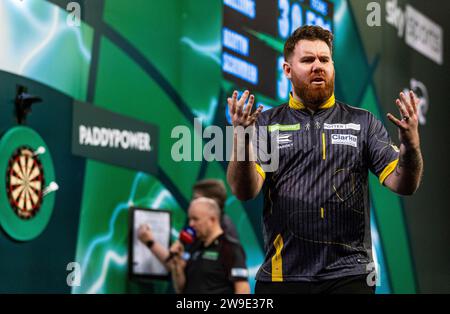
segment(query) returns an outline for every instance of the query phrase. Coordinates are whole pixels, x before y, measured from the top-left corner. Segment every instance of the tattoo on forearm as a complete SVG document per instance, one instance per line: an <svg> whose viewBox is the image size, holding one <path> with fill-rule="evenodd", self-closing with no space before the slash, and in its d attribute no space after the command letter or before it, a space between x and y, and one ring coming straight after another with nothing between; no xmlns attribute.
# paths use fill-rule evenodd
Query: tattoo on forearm
<svg viewBox="0 0 450 314"><path fill-rule="evenodd" d="M400 154L400 157L399 162L396 168L395 173L396 177L401 175L401 173L400 169L403 168L409 170L412 175L416 175L421 171L423 162L420 150L412 150L406 152L402 154Z"/></svg>

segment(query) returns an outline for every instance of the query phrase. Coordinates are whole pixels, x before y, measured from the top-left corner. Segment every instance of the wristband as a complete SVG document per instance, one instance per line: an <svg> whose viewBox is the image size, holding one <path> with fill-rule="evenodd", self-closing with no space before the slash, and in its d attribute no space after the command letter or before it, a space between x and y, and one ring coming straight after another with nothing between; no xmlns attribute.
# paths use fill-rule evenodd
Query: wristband
<svg viewBox="0 0 450 314"><path fill-rule="evenodd" d="M148 248L151 249L154 244L154 240L150 240L145 243Z"/></svg>

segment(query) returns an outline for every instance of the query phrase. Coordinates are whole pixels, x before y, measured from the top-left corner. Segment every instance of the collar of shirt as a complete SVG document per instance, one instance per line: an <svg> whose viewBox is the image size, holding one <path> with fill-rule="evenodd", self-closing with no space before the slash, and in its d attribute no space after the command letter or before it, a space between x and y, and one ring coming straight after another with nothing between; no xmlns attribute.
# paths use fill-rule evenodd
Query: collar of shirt
<svg viewBox="0 0 450 314"><path fill-rule="evenodd" d="M289 107L295 110L301 110L306 108L304 104L300 101L295 99L292 95L292 93L290 93L289 98ZM335 104L335 97L334 92L331 97L320 106L319 109L327 109L332 108Z"/></svg>
<svg viewBox="0 0 450 314"><path fill-rule="evenodd" d="M202 241L202 247L206 249L209 248L214 247L212 246L216 246L218 245L220 240L224 237L224 233L223 232L221 233L207 246L206 247L205 242Z"/></svg>

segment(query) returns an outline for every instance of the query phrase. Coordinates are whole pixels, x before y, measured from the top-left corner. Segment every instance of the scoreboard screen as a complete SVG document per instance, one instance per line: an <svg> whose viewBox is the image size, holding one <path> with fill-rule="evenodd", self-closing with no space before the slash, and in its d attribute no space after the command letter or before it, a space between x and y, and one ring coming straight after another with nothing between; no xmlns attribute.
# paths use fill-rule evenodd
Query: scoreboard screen
<svg viewBox="0 0 450 314"><path fill-rule="evenodd" d="M283 76L282 67L284 61L283 52L284 42L294 30L303 25L318 25L333 32L333 4L326 0L223 0L222 57L222 70L225 90L228 96L233 89L239 90L248 89L257 96L257 101L264 105L266 109L288 99L290 88L290 82Z"/></svg>

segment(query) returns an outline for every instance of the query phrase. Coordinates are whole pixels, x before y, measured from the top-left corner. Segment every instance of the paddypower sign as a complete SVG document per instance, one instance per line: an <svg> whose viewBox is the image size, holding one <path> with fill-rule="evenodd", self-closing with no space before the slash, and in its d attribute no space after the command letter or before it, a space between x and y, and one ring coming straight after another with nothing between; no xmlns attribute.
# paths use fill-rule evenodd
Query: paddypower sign
<svg viewBox="0 0 450 314"><path fill-rule="evenodd" d="M72 137L72 153L76 155L101 161L107 163L145 172L156 175L157 167L158 127L153 125L115 113L81 102L75 101L73 108Z"/></svg>

